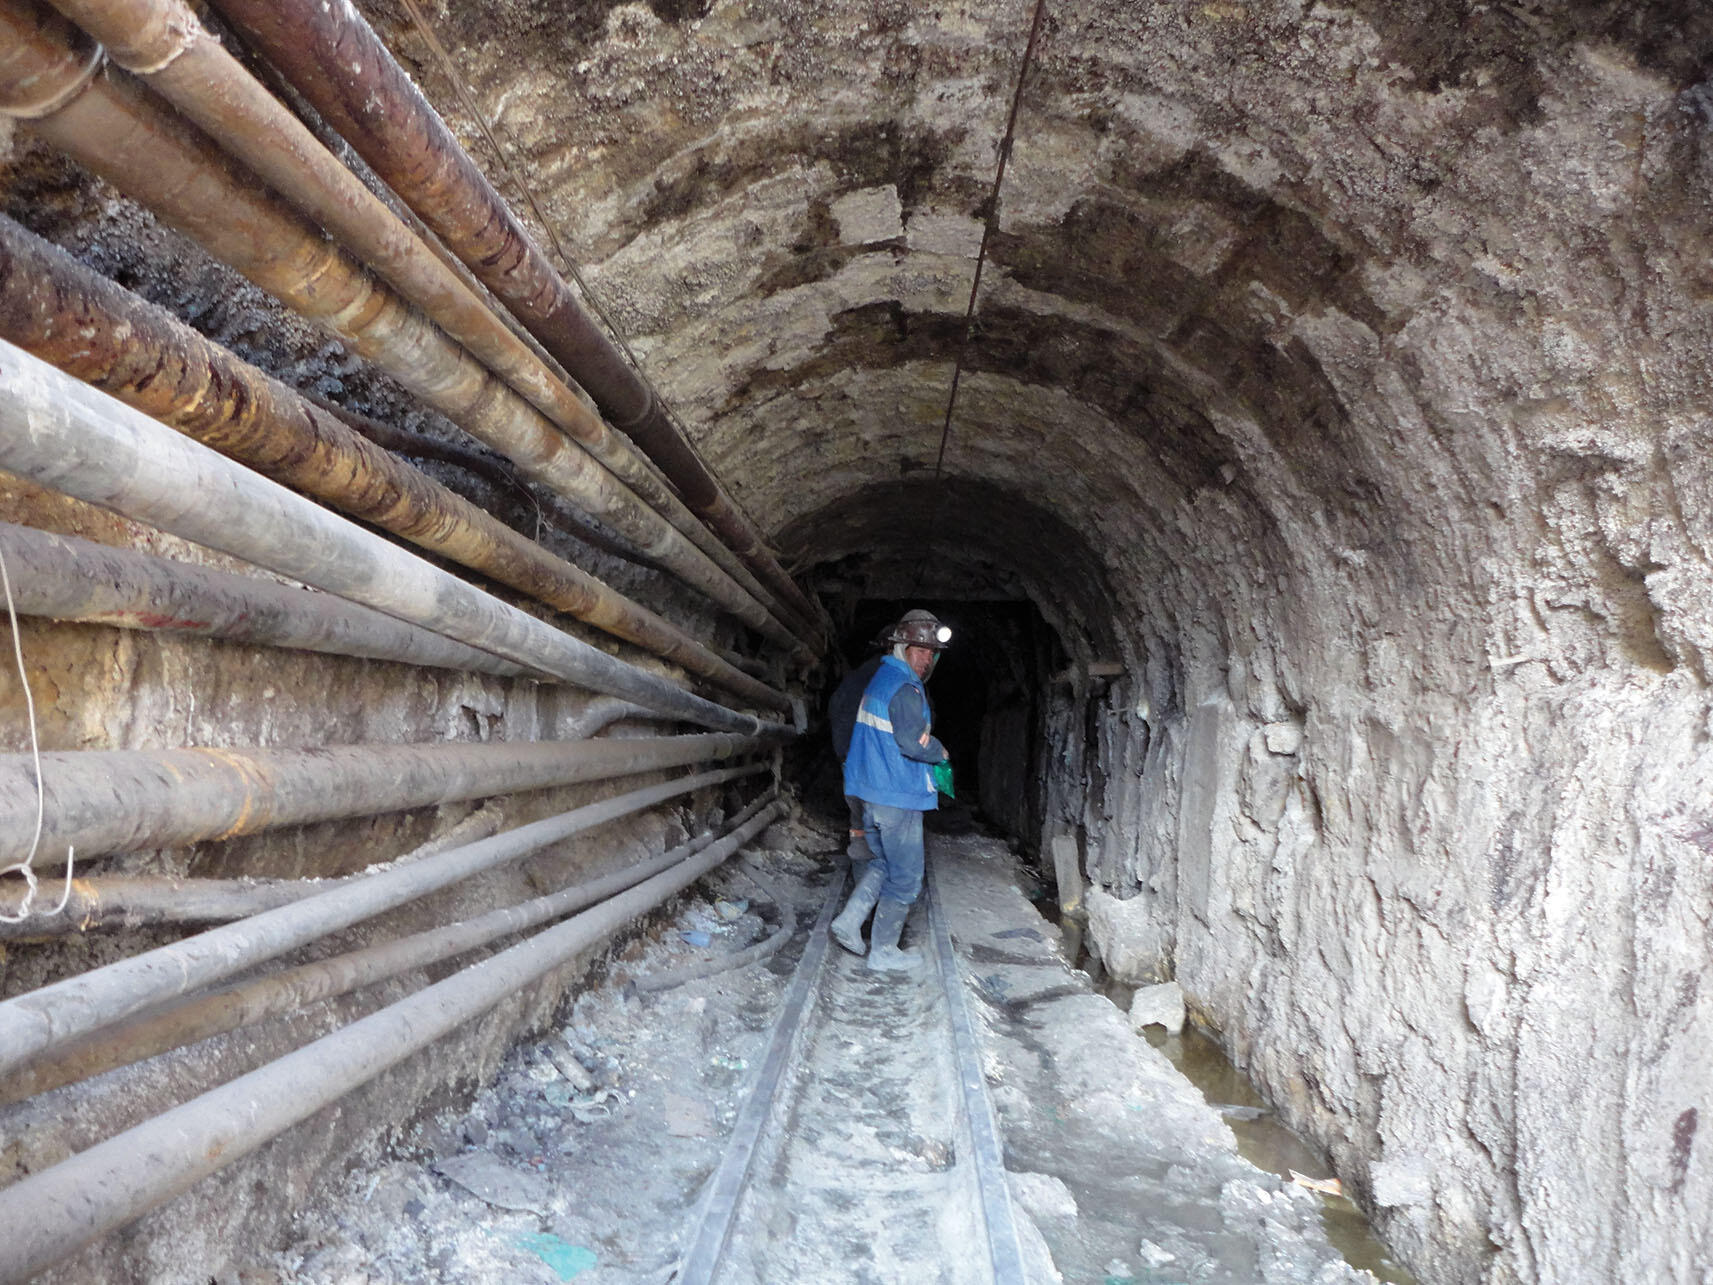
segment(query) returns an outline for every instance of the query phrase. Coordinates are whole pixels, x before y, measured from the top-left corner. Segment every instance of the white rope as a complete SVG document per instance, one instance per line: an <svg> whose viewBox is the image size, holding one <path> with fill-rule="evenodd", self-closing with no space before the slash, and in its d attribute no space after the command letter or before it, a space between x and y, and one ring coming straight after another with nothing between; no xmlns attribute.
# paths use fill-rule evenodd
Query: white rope
<svg viewBox="0 0 1713 1285"><path fill-rule="evenodd" d="M4 590L15 659L27 709L31 749L37 787L37 807L34 833L29 853L22 862L0 869L0 877L17 871L22 873L26 883L26 890L17 915L9 915L0 910L0 922L19 923L30 917L38 888L38 881L33 869L33 862L41 840L45 814L45 800L33 697L25 668L13 592L3 553L0 553L0 585ZM74 866L74 848L68 848L65 870L65 884L60 903L50 911L40 912L46 917L62 912L69 902Z"/></svg>

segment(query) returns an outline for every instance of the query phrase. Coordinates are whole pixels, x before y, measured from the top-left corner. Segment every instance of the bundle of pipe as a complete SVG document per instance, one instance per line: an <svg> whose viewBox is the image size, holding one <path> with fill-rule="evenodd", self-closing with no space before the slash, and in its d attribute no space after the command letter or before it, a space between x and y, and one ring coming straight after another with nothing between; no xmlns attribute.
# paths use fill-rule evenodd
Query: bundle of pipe
<svg viewBox="0 0 1713 1285"><path fill-rule="evenodd" d="M73 846L83 858L224 839L283 826L370 815L734 758L766 749L766 738L728 733L607 740L345 745L308 749L202 748L41 753L39 788L34 754L0 754L0 865L23 859L32 846L38 798L46 802L39 846L52 853Z"/></svg>
<svg viewBox="0 0 1713 1285"><path fill-rule="evenodd" d="M379 447L409 459L426 459L447 463L528 501L539 525L551 526L585 544L635 565L661 572L666 570L621 537L550 492L536 493L506 463L481 450L389 424L310 392L305 396L312 404L338 417L343 423Z"/></svg>
<svg viewBox="0 0 1713 1285"><path fill-rule="evenodd" d="M15 609L20 615L171 633L504 676L541 676L534 670L335 596L180 562L136 550L122 549L0 522L0 550L10 578Z"/></svg>
<svg viewBox="0 0 1713 1285"><path fill-rule="evenodd" d="M742 840L728 839L585 912L262 1067L0 1191L0 1223L9 1229L0 1246L0 1282L23 1281L165 1202L480 1014L685 888L726 859Z"/></svg>
<svg viewBox="0 0 1713 1285"><path fill-rule="evenodd" d="M135 83L118 76L92 74L103 54L80 31L30 0L0 0L0 110L6 111L280 300L338 337L464 429L507 455L529 474L613 526L695 589L807 663L815 655L774 613L739 561L691 514L667 484L570 391L541 368L555 411L547 416L445 332L321 234L320 230ZM539 363L521 344L519 359Z"/></svg>
<svg viewBox="0 0 1713 1285"><path fill-rule="evenodd" d="M793 735L793 729L715 704L585 644L167 428L0 340L0 468L141 521L528 666L536 672L630 700L693 723L722 730Z"/></svg>
<svg viewBox="0 0 1713 1285"><path fill-rule="evenodd" d="M675 626L500 522L350 429L294 391L217 346L168 314L91 271L10 220L0 216L0 336L68 373L272 478L639 646L764 708L789 711L788 698L728 663Z"/></svg>
<svg viewBox="0 0 1713 1285"><path fill-rule="evenodd" d="M249 1026L460 955L611 896L679 863L717 840L712 829L652 859L486 915L205 991L70 1042L49 1058L38 1058L0 1082L0 1106L11 1103L232 1030ZM770 789L728 820L728 842L740 847L781 813Z"/></svg>
<svg viewBox="0 0 1713 1285"><path fill-rule="evenodd" d="M544 346L586 389L604 414L660 466L694 511L703 516L813 632L824 627L824 615L794 582L694 448L679 432L653 390L594 322L512 212L356 9L345 0L309 4L290 0L215 0L215 6L291 83ZM55 0L68 14L114 3L118 0ZM165 44L138 41L138 55L159 57ZM170 0L146 0L158 23L163 21Z"/></svg>
<svg viewBox="0 0 1713 1285"><path fill-rule="evenodd" d="M593 827L687 793L768 770L765 764L752 764L677 779L599 802L422 860L380 871L296 902L140 954L0 1002L0 1077L35 1057L143 1009L201 989L307 943Z"/></svg>

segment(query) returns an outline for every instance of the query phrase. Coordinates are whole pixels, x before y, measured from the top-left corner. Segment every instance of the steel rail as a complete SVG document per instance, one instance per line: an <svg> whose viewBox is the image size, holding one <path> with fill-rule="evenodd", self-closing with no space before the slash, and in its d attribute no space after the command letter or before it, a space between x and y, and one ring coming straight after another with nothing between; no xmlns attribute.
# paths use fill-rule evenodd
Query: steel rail
<svg viewBox="0 0 1713 1285"><path fill-rule="evenodd" d="M928 916L935 966L947 1000L965 1124L969 1133L978 1207L983 1220L994 1285L1027 1285L1023 1254L1006 1175L1003 1146L982 1068L981 1056L941 898L937 877L930 863L927 880Z"/></svg>
<svg viewBox="0 0 1713 1285"><path fill-rule="evenodd" d="M535 981L633 919L653 909L719 865L725 856L711 849L533 937L241 1077L1 1190L0 1283L22 1282L187 1190L192 1184L236 1160Z"/></svg>
<svg viewBox="0 0 1713 1285"><path fill-rule="evenodd" d="M789 711L789 698L737 669L675 626L504 524L358 433L299 393L230 354L160 309L97 274L6 218L0 216L0 336L64 371L274 479L675 663L763 708Z"/></svg>
<svg viewBox="0 0 1713 1285"><path fill-rule="evenodd" d="M717 705L583 643L179 434L0 339L0 467L104 507L513 660L541 672L718 730L790 733L790 729Z"/></svg>
<svg viewBox="0 0 1713 1285"><path fill-rule="evenodd" d="M603 413L662 469L695 512L703 517L816 637L823 618L671 419L654 391L602 331L362 16L345 0L312 4L270 0L216 0L215 7L308 99L322 117L419 216L590 394Z"/></svg>
<svg viewBox="0 0 1713 1285"><path fill-rule="evenodd" d="M5 1105L233 1030L243 1028L450 958L582 908L632 886L717 843L730 854L782 813L770 790L726 822L729 831L723 838L711 830L652 858L602 877L570 885L553 893L467 920L203 992L82 1038L0 1080L0 1105Z"/></svg>
<svg viewBox="0 0 1713 1285"><path fill-rule="evenodd" d="M763 1131L774 1112L777 1093L797 1047L819 986L830 938L829 927L845 890L842 875L834 884L811 931L804 953L797 966L754 1083L737 1117L720 1162L698 1207L696 1225L675 1278L676 1285L710 1285L730 1240L743 1190Z"/></svg>
<svg viewBox="0 0 1713 1285"><path fill-rule="evenodd" d="M0 1002L0 1075L132 1014L218 982L297 947L593 827L696 790L769 769L763 764L687 776L609 799L421 860L384 870L301 901L178 941Z"/></svg>
<svg viewBox="0 0 1713 1285"><path fill-rule="evenodd" d="M720 547L665 483L591 412L569 427L550 420L280 198L231 161L211 141L129 77L86 74L101 50L80 47L86 36L57 14L26 0L0 0L0 109L23 120L30 128L311 321L332 333L473 435L506 454L521 468L631 538L685 582L776 643L809 662L814 654L692 537Z"/></svg>

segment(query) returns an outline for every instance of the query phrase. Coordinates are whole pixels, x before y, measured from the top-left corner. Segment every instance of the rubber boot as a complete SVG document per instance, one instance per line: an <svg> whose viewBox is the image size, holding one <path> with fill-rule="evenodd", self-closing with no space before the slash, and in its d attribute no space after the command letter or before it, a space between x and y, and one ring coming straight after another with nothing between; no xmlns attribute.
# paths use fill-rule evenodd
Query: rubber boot
<svg viewBox="0 0 1713 1285"><path fill-rule="evenodd" d="M860 956L865 954L867 949L862 936L862 928L871 910L875 907L886 874L878 861L871 861L839 914L831 923L831 934L845 949Z"/></svg>
<svg viewBox="0 0 1713 1285"><path fill-rule="evenodd" d="M869 970L882 971L914 970L922 963L919 951L899 949L898 943L911 904L887 898L881 898L875 911L867 962Z"/></svg>

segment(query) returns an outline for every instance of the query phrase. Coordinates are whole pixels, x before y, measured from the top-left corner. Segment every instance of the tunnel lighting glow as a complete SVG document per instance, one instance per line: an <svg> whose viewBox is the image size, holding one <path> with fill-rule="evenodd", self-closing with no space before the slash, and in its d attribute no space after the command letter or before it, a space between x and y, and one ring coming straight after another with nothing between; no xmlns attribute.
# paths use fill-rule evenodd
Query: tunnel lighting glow
<svg viewBox="0 0 1713 1285"><path fill-rule="evenodd" d="M942 644L950 642L952 635L952 631L949 627L941 625L936 632L936 638Z"/></svg>

